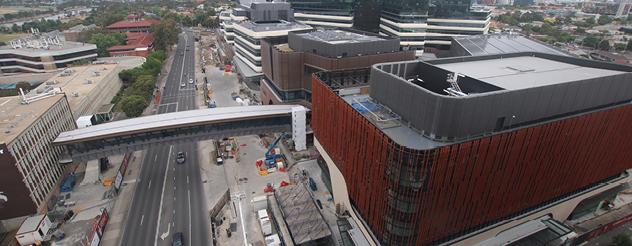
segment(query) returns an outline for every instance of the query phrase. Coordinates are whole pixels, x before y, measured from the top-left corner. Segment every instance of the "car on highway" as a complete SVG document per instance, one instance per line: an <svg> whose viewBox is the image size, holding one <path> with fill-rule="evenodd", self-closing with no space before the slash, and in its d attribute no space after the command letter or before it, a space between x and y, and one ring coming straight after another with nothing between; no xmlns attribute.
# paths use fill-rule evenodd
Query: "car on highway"
<svg viewBox="0 0 632 246"><path fill-rule="evenodd" d="M184 163L186 158L184 152L178 152L176 157L176 161L178 164L182 164Z"/></svg>
<svg viewBox="0 0 632 246"><path fill-rule="evenodd" d="M183 246L184 244L184 237L182 232L178 232L174 234L172 240L172 246Z"/></svg>
<svg viewBox="0 0 632 246"><path fill-rule="evenodd" d="M189 79L189 84L193 84L193 82L194 82L192 78Z"/></svg>

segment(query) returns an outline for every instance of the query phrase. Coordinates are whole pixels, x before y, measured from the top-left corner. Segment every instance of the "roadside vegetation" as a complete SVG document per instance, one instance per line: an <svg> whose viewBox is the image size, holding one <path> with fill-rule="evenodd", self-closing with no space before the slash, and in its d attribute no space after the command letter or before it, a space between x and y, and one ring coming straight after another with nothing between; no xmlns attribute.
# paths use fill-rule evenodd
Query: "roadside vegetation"
<svg viewBox="0 0 632 246"><path fill-rule="evenodd" d="M165 52L161 50L152 52L147 58L145 62L142 66L131 69L124 70L119 73L119 77L123 82L123 86L119 92L112 100L112 104L117 104L117 108L125 113L127 117L137 117L141 115L144 110L149 104L153 97L156 86L156 81L162 69L163 62L166 58Z"/></svg>

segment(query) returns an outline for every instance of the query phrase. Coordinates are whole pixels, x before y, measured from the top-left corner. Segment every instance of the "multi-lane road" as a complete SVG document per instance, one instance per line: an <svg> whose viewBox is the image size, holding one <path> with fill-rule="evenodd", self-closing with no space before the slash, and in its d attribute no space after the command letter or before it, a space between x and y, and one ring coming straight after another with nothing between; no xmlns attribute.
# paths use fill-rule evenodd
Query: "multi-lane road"
<svg viewBox="0 0 632 246"><path fill-rule="evenodd" d="M209 224L206 201L204 197L197 152L197 142L190 142L175 145L157 146L147 149L145 153L137 186L134 193L132 205L128 216L121 245L170 245L172 236L175 232L183 232L185 245L210 245L209 230ZM189 83L189 78L195 79L195 50L194 37L189 31L185 31L179 38L172 65L162 95L161 102L158 108L158 114L196 109L195 92L195 83ZM186 153L186 160L184 164L176 164L175 157L179 151Z"/></svg>

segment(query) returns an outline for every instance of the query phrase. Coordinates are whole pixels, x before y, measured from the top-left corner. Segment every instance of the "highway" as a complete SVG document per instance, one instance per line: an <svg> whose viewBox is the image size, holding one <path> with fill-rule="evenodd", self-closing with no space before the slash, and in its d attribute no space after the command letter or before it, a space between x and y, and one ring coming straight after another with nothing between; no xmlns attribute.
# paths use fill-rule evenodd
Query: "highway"
<svg viewBox="0 0 632 246"><path fill-rule="evenodd" d="M177 232L183 232L185 245L210 245L210 232L206 201L204 197L199 165L196 142L186 142L177 145L155 146L145 151L141 167L141 171L125 227L121 245L171 245L171 236ZM195 52L194 38L191 32L187 31L179 37L178 44L158 109L157 114L196 109L195 96L195 83L189 83L189 78L195 79L194 73L195 63L194 56ZM177 164L175 160L176 153L183 151L186 155L186 160L184 164ZM183 88L180 83L185 83Z"/></svg>

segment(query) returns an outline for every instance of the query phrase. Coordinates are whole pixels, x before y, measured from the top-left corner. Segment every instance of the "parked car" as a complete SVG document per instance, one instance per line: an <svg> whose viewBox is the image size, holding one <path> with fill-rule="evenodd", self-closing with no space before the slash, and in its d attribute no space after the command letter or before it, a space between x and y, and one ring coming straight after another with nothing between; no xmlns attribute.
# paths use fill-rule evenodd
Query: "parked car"
<svg viewBox="0 0 632 246"><path fill-rule="evenodd" d="M186 87L186 85L183 81L180 85L182 87Z"/></svg>
<svg viewBox="0 0 632 246"><path fill-rule="evenodd" d="M176 161L178 164L182 164L184 163L186 158L184 153L182 152L178 152L176 157Z"/></svg>
<svg viewBox="0 0 632 246"><path fill-rule="evenodd" d="M193 82L193 79L190 78L189 80L189 84L193 84L194 80Z"/></svg>

